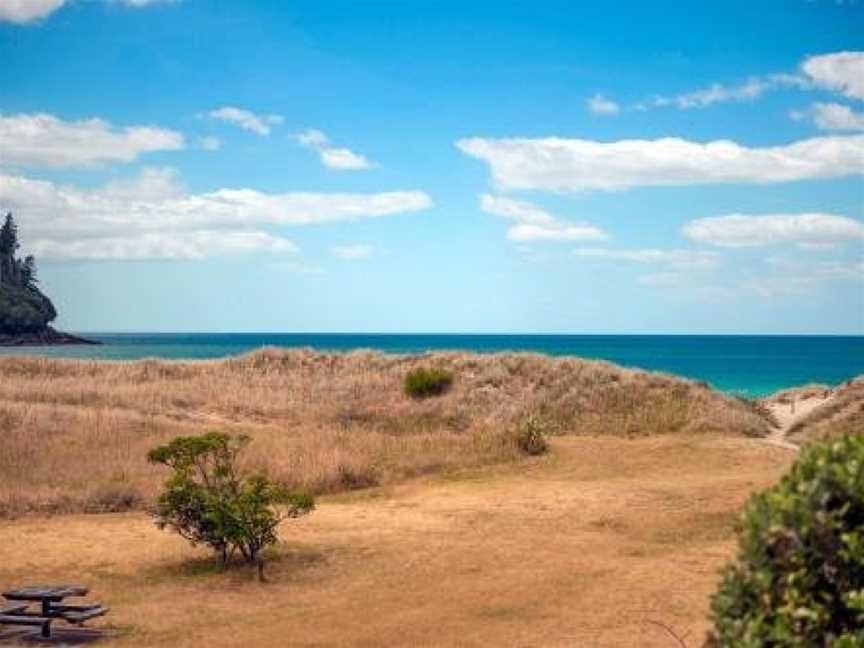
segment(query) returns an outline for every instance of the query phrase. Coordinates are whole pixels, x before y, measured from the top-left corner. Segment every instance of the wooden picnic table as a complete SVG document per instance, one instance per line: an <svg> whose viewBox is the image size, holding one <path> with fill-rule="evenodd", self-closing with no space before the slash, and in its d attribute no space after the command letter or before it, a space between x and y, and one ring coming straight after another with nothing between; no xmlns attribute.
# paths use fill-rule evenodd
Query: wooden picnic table
<svg viewBox="0 0 864 648"><path fill-rule="evenodd" d="M40 585L25 587L3 593L3 597L10 601L41 603L41 612L29 612L26 605L17 605L0 608L0 624L19 625L37 625L41 627L42 635L46 637L50 636L50 625L53 620L60 619L75 624L80 624L87 620L107 613L108 609L97 603L67 605L62 603L65 598L85 596L89 590L85 587L74 585Z"/></svg>

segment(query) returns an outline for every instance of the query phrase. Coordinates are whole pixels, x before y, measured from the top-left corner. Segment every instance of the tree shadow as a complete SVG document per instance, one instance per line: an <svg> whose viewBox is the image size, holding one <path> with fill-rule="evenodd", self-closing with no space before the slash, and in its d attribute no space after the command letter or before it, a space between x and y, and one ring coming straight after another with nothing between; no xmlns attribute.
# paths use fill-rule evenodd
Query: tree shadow
<svg viewBox="0 0 864 648"><path fill-rule="evenodd" d="M117 633L107 629L68 627L52 625L50 638L42 637L39 629L26 629L0 628L0 645L26 646L82 646L94 643L104 639L116 637Z"/></svg>

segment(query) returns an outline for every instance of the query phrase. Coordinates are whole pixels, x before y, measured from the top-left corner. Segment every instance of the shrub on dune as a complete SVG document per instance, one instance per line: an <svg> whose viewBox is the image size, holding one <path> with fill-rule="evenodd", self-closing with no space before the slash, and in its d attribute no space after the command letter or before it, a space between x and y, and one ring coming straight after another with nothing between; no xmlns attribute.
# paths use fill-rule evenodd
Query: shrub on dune
<svg viewBox="0 0 864 648"><path fill-rule="evenodd" d="M448 371L442 369L432 368L419 368L411 371L407 374L404 380L404 390L407 395L413 398L427 398L441 395L451 388L453 381L453 375Z"/></svg>
<svg viewBox="0 0 864 648"><path fill-rule="evenodd" d="M849 647L864 646L864 436L848 435L838 440L816 444L804 449L790 471L777 486L753 497L746 507L739 536L739 555L736 561L726 568L720 588L713 598L711 607L715 630L707 642L708 646L752 647L771 646L807 647L816 646Z"/></svg>

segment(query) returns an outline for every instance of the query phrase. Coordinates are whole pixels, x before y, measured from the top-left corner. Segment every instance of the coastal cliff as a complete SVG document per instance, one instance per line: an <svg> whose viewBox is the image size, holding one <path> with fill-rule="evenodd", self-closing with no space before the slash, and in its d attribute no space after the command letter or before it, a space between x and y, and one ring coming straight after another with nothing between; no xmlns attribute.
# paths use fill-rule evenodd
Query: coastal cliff
<svg viewBox="0 0 864 648"><path fill-rule="evenodd" d="M57 331L48 325L58 316L52 301L38 289L35 260L32 254L20 259L16 254L19 247L17 227L11 213L8 213L0 231L0 346L71 344L99 344Z"/></svg>

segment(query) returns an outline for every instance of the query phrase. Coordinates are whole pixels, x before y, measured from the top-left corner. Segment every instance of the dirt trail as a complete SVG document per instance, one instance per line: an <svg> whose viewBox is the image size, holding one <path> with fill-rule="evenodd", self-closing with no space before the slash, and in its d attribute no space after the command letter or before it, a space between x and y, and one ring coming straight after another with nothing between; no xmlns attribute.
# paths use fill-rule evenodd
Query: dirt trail
<svg viewBox="0 0 864 648"><path fill-rule="evenodd" d="M795 423L807 416L815 409L831 401L836 396L832 390L819 394L808 394L798 397L791 397L787 403L776 400L765 401L765 404L777 422L777 426L769 436L765 438L766 442L797 451L799 446L787 440L787 433Z"/></svg>

